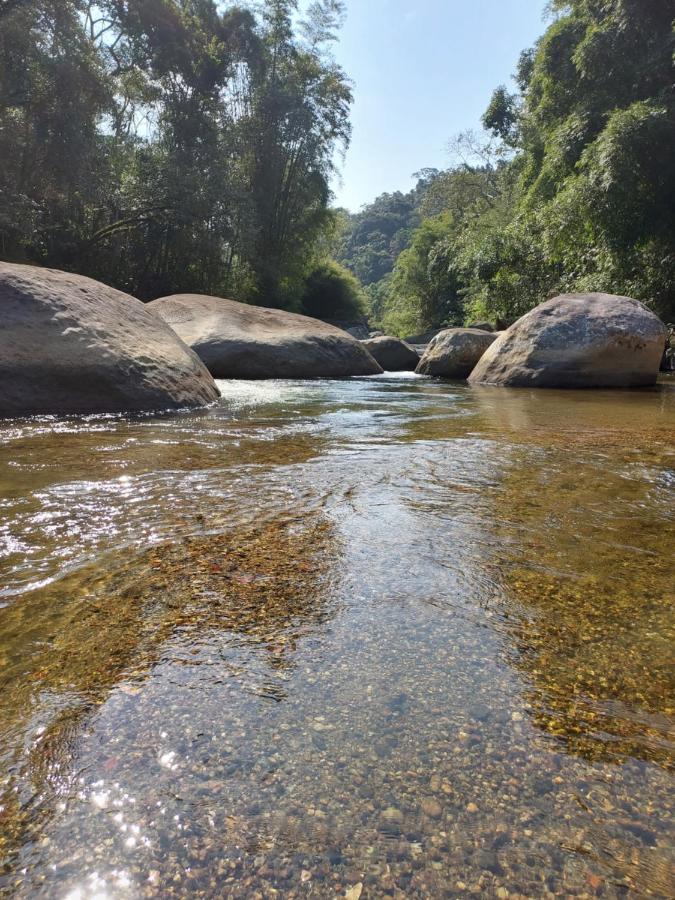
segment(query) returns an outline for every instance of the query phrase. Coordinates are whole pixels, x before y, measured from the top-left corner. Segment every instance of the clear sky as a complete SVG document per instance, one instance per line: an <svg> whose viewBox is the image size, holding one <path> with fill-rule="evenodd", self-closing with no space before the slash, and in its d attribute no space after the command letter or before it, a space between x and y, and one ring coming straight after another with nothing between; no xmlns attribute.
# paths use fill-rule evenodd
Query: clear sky
<svg viewBox="0 0 675 900"><path fill-rule="evenodd" d="M338 204L354 211L384 191L407 190L413 185L412 174L425 167L446 168L449 162L445 147L452 136L465 129L480 129L480 119L489 102L493 89L500 84L510 84L521 51L531 46L546 28L543 16L546 0L348 0L348 19L334 54L354 83L353 140L342 173L342 183L334 183Z"/></svg>

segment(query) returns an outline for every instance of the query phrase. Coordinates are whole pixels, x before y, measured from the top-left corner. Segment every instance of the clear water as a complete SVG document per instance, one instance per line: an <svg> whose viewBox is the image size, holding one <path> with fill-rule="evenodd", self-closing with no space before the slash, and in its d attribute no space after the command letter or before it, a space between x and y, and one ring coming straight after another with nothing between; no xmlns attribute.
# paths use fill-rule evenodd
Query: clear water
<svg viewBox="0 0 675 900"><path fill-rule="evenodd" d="M675 584L675 384L647 392L533 392L473 387L395 376L331 382L222 382L223 399L215 409L176 416L17 421L0 424L0 893L20 897L594 897L669 897L673 895L673 596Z"/></svg>

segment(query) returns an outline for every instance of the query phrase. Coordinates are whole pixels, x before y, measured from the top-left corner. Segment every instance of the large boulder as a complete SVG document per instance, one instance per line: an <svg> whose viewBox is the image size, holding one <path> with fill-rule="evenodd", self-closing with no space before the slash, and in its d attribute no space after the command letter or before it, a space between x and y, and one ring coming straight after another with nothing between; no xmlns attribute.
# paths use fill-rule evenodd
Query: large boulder
<svg viewBox="0 0 675 900"><path fill-rule="evenodd" d="M419 355L405 342L395 337L387 336L380 336L362 342L367 349L384 371L394 372L399 371L415 371L420 360Z"/></svg>
<svg viewBox="0 0 675 900"><path fill-rule="evenodd" d="M176 295L156 300L149 304L150 309L165 320L188 345L192 347L215 377L251 379L334 377L378 374L383 371L364 346L344 331L320 321L296 314L253 306L225 299L199 295Z"/></svg>
<svg viewBox="0 0 675 900"><path fill-rule="evenodd" d="M439 328L423 333L406 337L404 340L408 345L421 345L425 346L430 343L433 339L445 329Z"/></svg>
<svg viewBox="0 0 675 900"><path fill-rule="evenodd" d="M486 321L476 321L468 324L466 328L476 329L489 332L495 332L497 329L490 322Z"/></svg>
<svg viewBox="0 0 675 900"><path fill-rule="evenodd" d="M201 361L166 324L135 298L88 278L59 271L0 262L0 416L20 416L38 414L74 414L146 411L202 406L216 399L220 392Z"/></svg>
<svg viewBox="0 0 675 900"><path fill-rule="evenodd" d="M664 324L639 301L630 298L600 293L562 295L547 301L526 314L500 336L481 359L469 378L472 383L485 383L501 385L564 388L640 387L655 384L666 336Z"/></svg>
<svg viewBox="0 0 675 900"><path fill-rule="evenodd" d="M326 320L328 324L346 332L356 339L359 340L364 340L369 338L370 334L368 325L364 322L355 322L330 320Z"/></svg>
<svg viewBox="0 0 675 900"><path fill-rule="evenodd" d="M497 339L494 334L479 329L465 328L452 328L442 332L432 340L417 367L418 374L458 379L466 379L489 347Z"/></svg>

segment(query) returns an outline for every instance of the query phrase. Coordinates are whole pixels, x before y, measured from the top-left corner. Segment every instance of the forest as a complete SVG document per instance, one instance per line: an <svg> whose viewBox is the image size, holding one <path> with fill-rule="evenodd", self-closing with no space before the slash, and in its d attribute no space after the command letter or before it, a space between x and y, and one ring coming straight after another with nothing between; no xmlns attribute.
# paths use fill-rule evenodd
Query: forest
<svg viewBox="0 0 675 900"><path fill-rule="evenodd" d="M329 185L336 149L349 143L351 87L329 52L343 13L337 0L316 0L299 19L295 0L271 0L250 8L204 0L0 0L0 257L12 261L28 261L92 276L146 300L177 291L216 294L271 306L297 307L331 217Z"/></svg>
<svg viewBox="0 0 675 900"><path fill-rule="evenodd" d="M521 53L512 89L497 86L483 116L484 133L463 133L449 142L450 166L446 171L422 170L413 192L385 194L353 216L340 212L335 245L336 258L360 278L370 299L372 322L385 330L402 335L478 319L509 323L548 297L559 293L594 290L627 295L644 301L669 322L675 317L675 108L673 80L673 6L668 0L556 0L550 7L550 25L535 46Z"/></svg>
<svg viewBox="0 0 675 900"><path fill-rule="evenodd" d="M0 0L0 258L66 269L94 277L146 300L176 292L208 293L262 305L303 311L327 320L369 318L372 326L400 335L481 319L508 323L549 296L562 292L600 290L642 299L668 321L675 318L675 104L673 84L673 12L670 0L553 0L547 28L535 46L522 52L511 88L500 85L486 102L482 133L466 132L450 140L448 170L422 169L412 192L385 194L356 213L334 208L331 190L337 161L349 145L352 84L331 53L345 12L342 0L316 0L300 10L297 0L235 5L193 0Z"/></svg>

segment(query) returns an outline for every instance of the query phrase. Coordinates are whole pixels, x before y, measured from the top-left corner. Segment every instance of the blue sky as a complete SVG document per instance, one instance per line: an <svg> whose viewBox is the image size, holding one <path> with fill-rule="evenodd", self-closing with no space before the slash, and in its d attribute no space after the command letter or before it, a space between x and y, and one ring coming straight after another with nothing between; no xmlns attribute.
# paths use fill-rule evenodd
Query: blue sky
<svg viewBox="0 0 675 900"><path fill-rule="evenodd" d="M543 16L546 0L348 0L348 18L334 55L354 82L353 139L342 173L342 183L334 183L338 204L355 211L384 191L407 190L413 185L412 174L425 167L445 168L449 163L445 147L454 134L467 129L480 129L480 118L488 104L493 89L502 83L509 84L521 50L531 46L546 28Z"/></svg>

